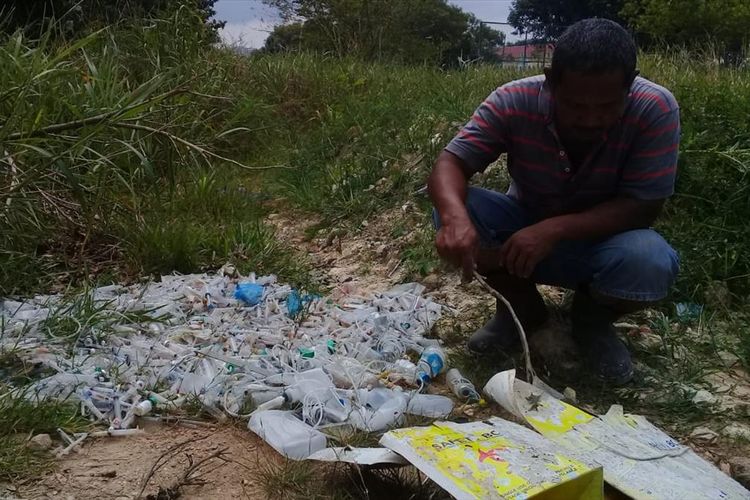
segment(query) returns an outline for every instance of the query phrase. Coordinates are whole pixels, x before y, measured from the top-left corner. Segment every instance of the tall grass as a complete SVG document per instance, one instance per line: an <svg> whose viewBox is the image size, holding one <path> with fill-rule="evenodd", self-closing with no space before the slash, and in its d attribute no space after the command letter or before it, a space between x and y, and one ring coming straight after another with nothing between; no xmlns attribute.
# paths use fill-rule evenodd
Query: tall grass
<svg viewBox="0 0 750 500"><path fill-rule="evenodd" d="M667 214L659 226L680 252L683 262L678 288L682 294L703 300L703 292L713 279L725 282L730 290L741 297L750 294L750 255L747 251L750 241L750 126L747 113L750 108L750 72L746 69L720 67L711 57L697 62L692 54L684 52L674 52L667 54L655 54L644 59L643 73L671 89L680 103L683 127L677 194L670 202Z"/></svg>
<svg viewBox="0 0 750 500"><path fill-rule="evenodd" d="M245 132L243 127L232 127L239 109L233 100L242 92L237 76L244 70L242 62L224 52L206 47L199 19L180 8L173 17L108 28L67 44L52 36L53 28L38 40L28 40L19 32L0 43L0 117L0 164L3 170L0 197L0 291L4 294L25 292L114 268L133 274L147 272L192 271L230 259L258 271L288 270L291 278L302 279L302 266L274 242L272 230L263 225L257 185L240 174L244 168L226 148L229 140Z"/></svg>

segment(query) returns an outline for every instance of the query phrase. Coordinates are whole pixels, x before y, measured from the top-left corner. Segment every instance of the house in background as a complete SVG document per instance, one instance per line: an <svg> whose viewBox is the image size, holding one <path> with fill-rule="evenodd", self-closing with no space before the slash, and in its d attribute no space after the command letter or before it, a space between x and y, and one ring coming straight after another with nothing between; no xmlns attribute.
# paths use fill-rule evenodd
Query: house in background
<svg viewBox="0 0 750 500"><path fill-rule="evenodd" d="M513 66L522 67L533 66L542 67L548 64L551 58L555 46L551 43L537 43L533 44L509 45L496 48L496 54L497 60L504 66Z"/></svg>

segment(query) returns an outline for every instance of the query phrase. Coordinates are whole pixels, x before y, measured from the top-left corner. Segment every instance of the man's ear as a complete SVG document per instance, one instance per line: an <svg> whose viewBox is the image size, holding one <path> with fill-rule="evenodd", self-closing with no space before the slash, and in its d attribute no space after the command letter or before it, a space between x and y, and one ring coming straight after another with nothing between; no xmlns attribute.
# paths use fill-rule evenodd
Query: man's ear
<svg viewBox="0 0 750 500"><path fill-rule="evenodd" d="M554 86L555 83L554 78L554 73L553 73L551 68L549 67L545 67L543 71L545 76L546 81L550 87Z"/></svg>
<svg viewBox="0 0 750 500"><path fill-rule="evenodd" d="M630 87L635 79L637 77L640 75L640 71L637 69L633 72L632 77L628 83L627 81L627 88L631 88Z"/></svg>

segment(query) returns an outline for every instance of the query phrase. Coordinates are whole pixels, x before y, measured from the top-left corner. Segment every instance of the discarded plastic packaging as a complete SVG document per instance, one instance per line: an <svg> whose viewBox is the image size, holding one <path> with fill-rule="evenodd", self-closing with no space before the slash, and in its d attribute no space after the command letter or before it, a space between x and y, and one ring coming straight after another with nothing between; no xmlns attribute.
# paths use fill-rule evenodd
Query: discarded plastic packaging
<svg viewBox="0 0 750 500"><path fill-rule="evenodd" d="M239 283L236 287L234 294L235 298L240 300L247 305L252 306L257 305L263 298L264 287L256 283Z"/></svg>
<svg viewBox="0 0 750 500"><path fill-rule="evenodd" d="M353 407L348 421L356 428L369 432L381 432L389 428L395 427L401 423L408 404L404 397L388 389L379 388L368 391L361 390L356 391L357 405Z"/></svg>
<svg viewBox="0 0 750 500"><path fill-rule="evenodd" d="M301 460L326 448L326 439L325 435L294 417L291 412L272 410L256 413L250 419L247 427L283 456L296 460Z"/></svg>
<svg viewBox="0 0 750 500"><path fill-rule="evenodd" d="M72 300L91 301L97 311L95 321L77 318L70 298L59 295L39 296L21 301L0 299L0 320L4 327L0 342L0 352L8 352L52 375L35 380L28 388L10 387L32 401L55 399L78 402L85 417L110 430L93 432L91 436L130 436L143 432L134 428L139 420L172 421L170 414L186 403L196 404L218 421L231 416L250 419L274 410L295 409L286 422L305 430L347 425L379 432L400 424L407 408L409 389L416 389L416 366L404 358L407 351L435 350L435 341L422 338L440 316L441 306L421 295L425 288L415 284L400 285L389 291L367 297L346 294L335 303L299 293L270 276L241 278L234 269L226 268L216 274L168 275L155 282L130 286L107 286L90 290ZM50 335L50 319L72 324L74 335L63 338ZM392 375L408 391L400 392L384 388ZM429 377L439 373L434 357L427 356ZM197 425L177 418L183 425Z"/></svg>
<svg viewBox="0 0 750 500"><path fill-rule="evenodd" d="M624 414L621 406L612 406L606 415L596 417L560 400L530 384L515 378L515 370L509 370L492 376L483 390L508 411L527 422L538 432L556 444L559 449L581 461L604 466L604 477L607 482L630 497L637 499L652 499L683 500L687 491L690 498L723 499L748 499L747 490L696 454L686 446L682 445L640 416Z"/></svg>
<svg viewBox="0 0 750 500"><path fill-rule="evenodd" d="M133 413L137 416L144 416L148 414L152 411L153 407L152 402L148 400L144 400L139 403L133 407Z"/></svg>

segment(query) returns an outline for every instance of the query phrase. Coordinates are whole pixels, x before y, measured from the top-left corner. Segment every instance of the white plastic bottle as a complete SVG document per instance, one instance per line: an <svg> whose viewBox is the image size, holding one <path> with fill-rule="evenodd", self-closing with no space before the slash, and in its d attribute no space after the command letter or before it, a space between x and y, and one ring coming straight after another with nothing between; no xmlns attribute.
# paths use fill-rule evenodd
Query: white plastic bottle
<svg viewBox="0 0 750 500"><path fill-rule="evenodd" d="M380 432L400 424L407 406L407 402L403 395L388 389L378 388L369 391L365 390L357 391L356 400L352 401L352 410L348 420L355 428L369 432Z"/></svg>
<svg viewBox="0 0 750 500"><path fill-rule="evenodd" d="M462 374L457 369L453 368L446 372L446 380L447 384L453 393L460 399L468 401L477 401L481 399L479 394L476 389L470 381L462 376Z"/></svg>
<svg viewBox="0 0 750 500"><path fill-rule="evenodd" d="M146 399L135 405L131 412L137 416L145 416L153 410L153 404L150 400Z"/></svg>
<svg viewBox="0 0 750 500"><path fill-rule="evenodd" d="M425 347L417 364L416 376L416 380L423 384L427 384L445 370L446 366L446 356L444 351L437 345Z"/></svg>
<svg viewBox="0 0 750 500"><path fill-rule="evenodd" d="M451 399L447 397L439 395L425 394L415 393L410 399L406 409L406 413L432 418L443 418L449 415L453 409L453 403Z"/></svg>

